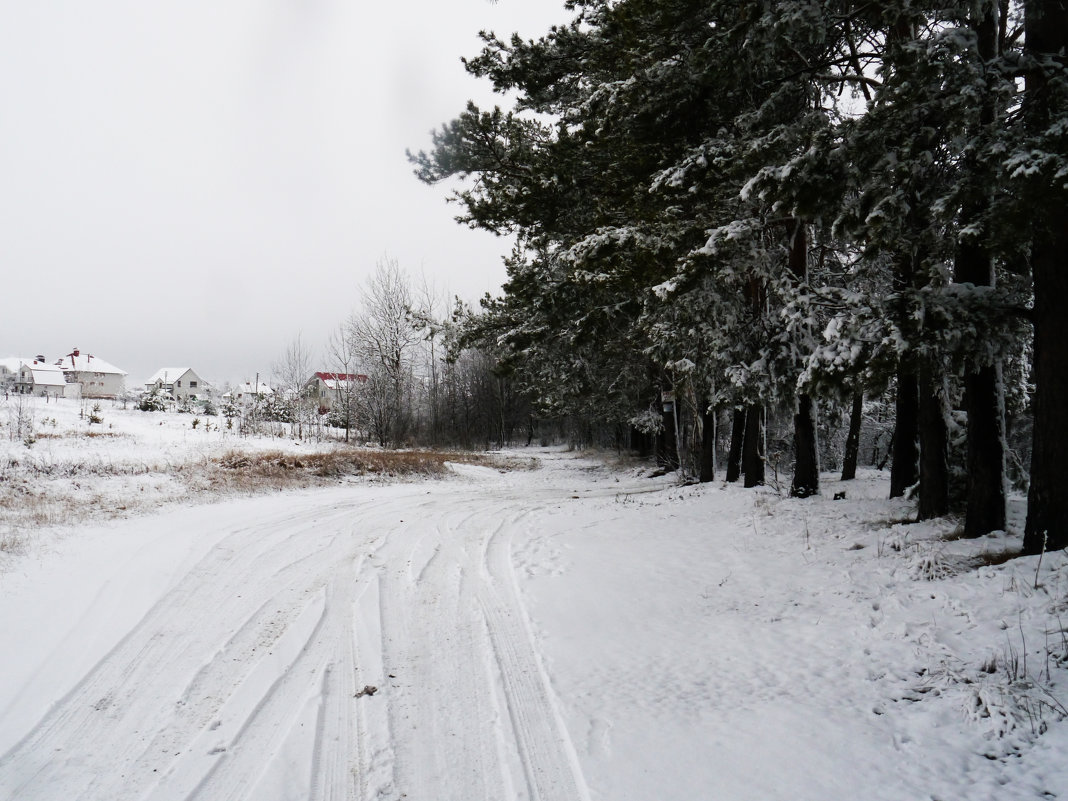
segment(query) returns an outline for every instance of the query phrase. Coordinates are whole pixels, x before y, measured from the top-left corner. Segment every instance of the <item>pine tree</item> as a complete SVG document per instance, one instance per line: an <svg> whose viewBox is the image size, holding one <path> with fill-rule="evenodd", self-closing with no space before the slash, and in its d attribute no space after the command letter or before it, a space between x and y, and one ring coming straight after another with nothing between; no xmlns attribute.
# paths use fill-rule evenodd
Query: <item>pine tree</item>
<svg viewBox="0 0 1068 801"><path fill-rule="evenodd" d="M1026 34L1024 67L1026 83L1021 135L1006 164L1008 175L1032 219L1031 267L1034 289L1034 395L1033 400L1034 432L1024 549L1026 554L1068 547L1068 464L1063 450L1068 438L1068 316L1064 312L1068 298L1068 2L1064 0L1024 0Z"/></svg>

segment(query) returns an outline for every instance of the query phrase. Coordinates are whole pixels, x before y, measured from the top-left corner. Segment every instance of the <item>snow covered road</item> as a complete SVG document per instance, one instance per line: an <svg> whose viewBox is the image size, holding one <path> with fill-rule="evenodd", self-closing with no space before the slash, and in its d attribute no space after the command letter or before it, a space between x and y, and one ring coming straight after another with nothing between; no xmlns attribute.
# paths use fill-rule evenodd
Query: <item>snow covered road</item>
<svg viewBox="0 0 1068 801"><path fill-rule="evenodd" d="M1048 599L1027 590L1037 574L1033 562L1008 563L917 580L914 566L947 565L937 553L908 544L915 531L889 522L881 479L851 484L856 502L794 501L728 486L678 487L556 451L542 451L540 469L509 472L459 465L452 480L386 485L354 485L223 502L82 528L24 557L0 577L0 796L3 801L184 801L336 799L347 801L549 801L1019 799L1054 797L1068 788L1068 729L1056 715L1020 704L1002 673L985 667L1005 644L1039 662ZM1043 581L1058 598L1068 569L1050 556ZM1025 721L1037 710L1050 729L1040 736Z"/></svg>
<svg viewBox="0 0 1068 801"><path fill-rule="evenodd" d="M519 596L510 556L512 537L530 510L558 495L485 469L468 469L470 481L352 488L204 507L122 524L100 538L113 558L84 571L88 538L71 546L62 566L76 590L41 599L32 572L19 578L28 620L50 605L48 620L76 620L29 653L15 655L20 681L4 685L0 797L26 799L115 799L480 798L583 799L588 794ZM132 593L128 589L153 575L163 582Z"/></svg>

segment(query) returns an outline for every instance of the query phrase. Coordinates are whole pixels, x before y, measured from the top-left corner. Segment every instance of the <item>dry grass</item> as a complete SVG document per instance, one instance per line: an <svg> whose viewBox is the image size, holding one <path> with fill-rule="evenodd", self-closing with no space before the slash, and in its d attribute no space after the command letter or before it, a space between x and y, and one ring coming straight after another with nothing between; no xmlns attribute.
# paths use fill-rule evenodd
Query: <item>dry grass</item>
<svg viewBox="0 0 1068 801"><path fill-rule="evenodd" d="M350 477L390 481L442 477L448 473L448 462L482 465L502 470L532 468L537 462L484 454L435 451L387 451L343 448L307 454L232 450L220 456L194 461L151 464L139 461L115 461L98 458L50 460L8 458L0 466L0 555L22 552L35 530L51 526L69 526L93 518L112 518L194 496L202 500L234 493L247 494L330 485Z"/></svg>
<svg viewBox="0 0 1068 801"><path fill-rule="evenodd" d="M89 438L93 439L100 438L112 438L117 439L130 437L129 435L121 432L89 430L87 431L66 431L58 433L54 432L35 432L33 436L33 440L52 440L75 439Z"/></svg>
<svg viewBox="0 0 1068 801"><path fill-rule="evenodd" d="M985 551L970 558L968 562L968 567L973 568L997 566L1005 564L1023 555L1022 546L1010 546L1001 550Z"/></svg>
<svg viewBox="0 0 1068 801"><path fill-rule="evenodd" d="M483 465L503 470L514 469L527 465L512 464L513 460L482 454L435 451L388 451L357 449L340 449L308 454L295 454L278 451L256 452L230 451L210 461L201 477L208 483L206 488L255 492L265 490L317 486L335 482L346 477L369 477L381 479L432 478L448 474L448 462Z"/></svg>
<svg viewBox="0 0 1068 801"><path fill-rule="evenodd" d="M195 469L194 484L198 489L250 492L316 486L334 482L348 476L368 476L391 479L414 477L440 476L447 472L445 455L422 452L396 452L352 450L341 450L304 454L285 453L280 451L248 452L234 450L224 454Z"/></svg>

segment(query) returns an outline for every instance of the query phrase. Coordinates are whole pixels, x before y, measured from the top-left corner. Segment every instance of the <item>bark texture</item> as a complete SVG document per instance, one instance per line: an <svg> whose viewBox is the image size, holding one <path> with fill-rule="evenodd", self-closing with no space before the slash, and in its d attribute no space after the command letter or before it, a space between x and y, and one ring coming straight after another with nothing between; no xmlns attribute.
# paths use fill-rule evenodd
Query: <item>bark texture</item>
<svg viewBox="0 0 1068 801"><path fill-rule="evenodd" d="M716 412L712 410L705 410L702 414L702 433L699 481L705 483L713 481L715 477L716 417Z"/></svg>
<svg viewBox="0 0 1068 801"><path fill-rule="evenodd" d="M845 447L841 480L843 481L855 479L859 454L860 436L863 408L863 392L856 392L853 397L852 402L849 427Z"/></svg>
<svg viewBox="0 0 1068 801"><path fill-rule="evenodd" d="M1033 398L1034 432L1027 517L1023 546L1025 554L1068 548L1068 460L1064 457L1068 440L1068 246L1068 202L1062 192L1052 192L1048 204L1040 210L1032 250L1032 265L1034 288L1034 352L1033 375L1036 390ZM1025 51L1038 63L1051 58L1063 65L1068 55L1068 0L1028 0L1025 4ZM1067 112L1065 98L1043 70L1036 68L1026 78L1025 116L1030 131L1041 131Z"/></svg>
<svg viewBox="0 0 1068 801"><path fill-rule="evenodd" d="M930 368L923 368L920 373L919 388L919 428L920 454L918 520L925 520L943 516L949 512L948 436L943 398L938 393L934 376Z"/></svg>
<svg viewBox="0 0 1068 801"><path fill-rule="evenodd" d="M890 498L902 497L907 489L919 480L918 463L919 396L917 377L907 365L898 370L897 383L897 394L895 403L896 423L892 454Z"/></svg>
<svg viewBox="0 0 1068 801"><path fill-rule="evenodd" d="M747 488L765 484L764 432L765 426L765 408L760 405L750 405L746 413L746 422L743 442L742 467L745 477L743 485Z"/></svg>
<svg viewBox="0 0 1068 801"><path fill-rule="evenodd" d="M797 410L794 417L795 451L795 468L793 481L790 492L791 497L805 498L819 494L819 464L817 446L816 415L816 404L810 395L799 395L797 402Z"/></svg>
<svg viewBox="0 0 1068 801"><path fill-rule="evenodd" d="M733 410L732 427L726 472L726 482L737 482L741 474L742 452L747 413L745 408Z"/></svg>

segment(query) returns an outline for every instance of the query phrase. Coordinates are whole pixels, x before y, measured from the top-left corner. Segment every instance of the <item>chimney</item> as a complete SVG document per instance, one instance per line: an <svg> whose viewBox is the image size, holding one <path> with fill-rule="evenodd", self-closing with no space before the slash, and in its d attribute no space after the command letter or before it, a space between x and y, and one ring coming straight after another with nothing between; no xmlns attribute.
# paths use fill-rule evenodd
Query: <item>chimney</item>
<svg viewBox="0 0 1068 801"><path fill-rule="evenodd" d="M35 360L40 363L44 364L46 360L44 355L38 354Z"/></svg>

